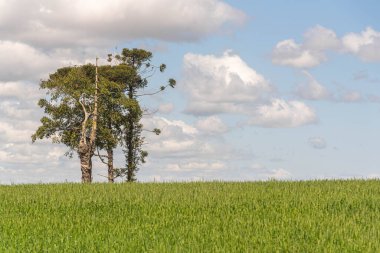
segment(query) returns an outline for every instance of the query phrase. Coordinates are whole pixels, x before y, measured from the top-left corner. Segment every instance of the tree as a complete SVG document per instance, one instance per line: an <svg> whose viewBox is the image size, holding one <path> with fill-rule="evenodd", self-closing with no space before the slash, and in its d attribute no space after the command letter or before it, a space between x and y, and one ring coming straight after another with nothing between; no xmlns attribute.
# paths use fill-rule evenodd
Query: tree
<svg viewBox="0 0 380 253"><path fill-rule="evenodd" d="M161 73L166 69L166 65L162 64L158 67L151 64L152 53L141 49L135 48L131 50L126 48L122 50L121 55L115 55L114 59L121 65L129 66L135 70L136 74L133 78L127 80L126 87L127 85L126 93L128 98L138 104L138 97L149 95L153 95L163 91L169 86L173 88L177 82L173 79L169 79L168 84L160 87L158 91L148 94L138 94L138 91L147 87L149 78L154 74L158 68ZM149 153L142 149L144 142L144 138L141 134L144 126L140 122L143 115L143 110L138 106L135 107L129 107L127 116L124 125L125 127L122 142L126 159L126 168L119 169L116 171L118 176L122 177L125 176L127 181L131 182L136 180L136 172L138 171L140 163L145 163L145 159ZM158 129L150 130L158 135L161 131ZM109 61L112 61L112 55L109 55Z"/></svg>
<svg viewBox="0 0 380 253"><path fill-rule="evenodd" d="M44 138L52 138L53 142L58 143L62 143L69 147L68 155L72 156L73 152L77 152L81 164L82 182L87 183L92 182L92 158L95 152L96 148L111 150L117 145L121 130L121 122L124 122L128 108L136 106L136 104L125 96L125 88L118 82L113 81L112 78L116 72L125 79L135 75L134 69L127 66L116 69L106 65L100 67L89 64L83 66L67 67L61 68L49 76L49 79L41 82L40 87L47 90L47 98L39 100L39 106L44 109L46 115L41 120L42 124L32 136L32 142Z"/></svg>
<svg viewBox="0 0 380 253"><path fill-rule="evenodd" d="M114 156L114 150L120 142L122 144L122 137L126 127L124 122L127 122L128 115L130 111L139 111L140 109L139 104L135 101L130 99L125 95L127 87L127 83L136 77L136 73L134 69L124 64L117 64L115 65L104 66L102 70L103 75L107 77L108 82L112 83L111 87L105 90L102 94L106 99L101 104L101 110L102 112L100 118L99 137L97 143L97 152L94 156L98 156L103 163L107 165L108 174L107 178L110 183L114 182L114 179L120 176L117 172L121 169L115 169L113 164ZM99 154L101 149L106 151L106 155ZM117 87L117 89L112 89L112 87Z"/></svg>

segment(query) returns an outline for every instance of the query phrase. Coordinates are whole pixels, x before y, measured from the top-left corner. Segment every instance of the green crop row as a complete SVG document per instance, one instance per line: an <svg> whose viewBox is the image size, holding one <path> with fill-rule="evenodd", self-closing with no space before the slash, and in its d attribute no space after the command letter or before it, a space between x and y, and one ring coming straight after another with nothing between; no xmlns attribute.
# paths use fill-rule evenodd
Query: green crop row
<svg viewBox="0 0 380 253"><path fill-rule="evenodd" d="M349 181L255 182L164 183L102 184L83 185L78 184L20 185L0 186L0 252L380 252L380 180L350 180Z"/></svg>

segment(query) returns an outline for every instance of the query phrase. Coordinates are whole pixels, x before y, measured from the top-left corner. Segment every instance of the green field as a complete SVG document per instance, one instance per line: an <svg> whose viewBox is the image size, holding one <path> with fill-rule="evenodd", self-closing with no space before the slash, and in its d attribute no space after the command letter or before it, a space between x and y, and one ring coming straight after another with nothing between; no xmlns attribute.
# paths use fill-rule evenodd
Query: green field
<svg viewBox="0 0 380 253"><path fill-rule="evenodd" d="M216 182L204 183L167 183L99 184L87 185L73 184L25 185L0 186L0 252L380 252L380 180L351 180L349 181L263 182L231 183Z"/></svg>

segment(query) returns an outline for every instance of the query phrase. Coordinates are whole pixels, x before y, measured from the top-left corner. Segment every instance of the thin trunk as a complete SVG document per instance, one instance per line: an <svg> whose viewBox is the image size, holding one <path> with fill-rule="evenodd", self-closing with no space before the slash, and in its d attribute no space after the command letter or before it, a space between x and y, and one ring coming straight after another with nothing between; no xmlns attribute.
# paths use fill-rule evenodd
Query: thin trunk
<svg viewBox="0 0 380 253"><path fill-rule="evenodd" d="M134 178L134 161L133 142L133 120L131 120L130 123L129 130L128 128L127 147L128 151L127 153L128 155L127 160L128 164L127 171L127 181L131 182Z"/></svg>
<svg viewBox="0 0 380 253"><path fill-rule="evenodd" d="M107 149L108 163L107 161L108 171L108 182L110 183L114 183L114 176L113 159L113 149L111 148L109 149Z"/></svg>
<svg viewBox="0 0 380 253"><path fill-rule="evenodd" d="M133 145L134 129L134 123L133 114L130 110L128 121L127 138L126 142L127 146L127 181L130 182L134 180L134 149ZM133 89L132 85L130 85L128 93L129 99L133 99Z"/></svg>
<svg viewBox="0 0 380 253"><path fill-rule="evenodd" d="M98 76L98 58L96 58L96 67L95 86L94 105L93 116L92 127L90 137L90 145L92 149L92 154L94 151L95 145L94 145L96 137L97 126L98 108L98 81L99 83Z"/></svg>

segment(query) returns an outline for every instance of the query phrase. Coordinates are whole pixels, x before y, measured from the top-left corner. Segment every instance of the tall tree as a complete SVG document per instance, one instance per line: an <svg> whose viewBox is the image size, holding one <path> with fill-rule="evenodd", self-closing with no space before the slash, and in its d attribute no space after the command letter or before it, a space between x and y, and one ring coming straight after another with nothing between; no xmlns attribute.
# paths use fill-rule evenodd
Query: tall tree
<svg viewBox="0 0 380 253"><path fill-rule="evenodd" d="M131 80L135 78L136 73L134 69L124 64L118 64L106 66L102 69L103 75L107 77L108 82L111 83L113 88L107 88L102 94L106 98L102 104L101 110L105 112L101 114L101 120L100 118L101 125L99 128L99 134L102 138L98 138L97 145L97 151L95 155L99 157L101 161L107 165L108 177L107 175L108 182L112 183L119 176L116 172L120 171L114 168L114 150L118 144L122 142L122 138L125 127L126 129L125 123L128 117L129 111L139 110L139 104L134 100L129 99L126 95L127 83ZM106 155L101 154L100 150L106 150Z"/></svg>
<svg viewBox="0 0 380 253"><path fill-rule="evenodd" d="M158 68L160 72L164 72L166 65L155 66L151 64L152 53L148 51L140 49L128 49L126 48L122 50L121 54L114 57L119 64L128 66L134 69L136 73L134 77L127 80L126 85L126 93L129 99L139 105L138 97L149 95L153 95L163 91L169 86L173 88L177 82L173 79L169 79L168 84L160 87L158 91L148 94L139 94L138 91L140 91L147 87L148 83L148 78L152 76ZM136 173L138 170L140 164L145 162L148 152L142 149L144 142L144 138L141 134L144 126L140 122L143 115L143 110L138 106L134 107L129 107L125 123L123 142L124 151L126 159L126 168L117 170L117 176L125 176L127 181L131 182L136 180ZM152 132L159 134L161 130L153 129Z"/></svg>
<svg viewBox="0 0 380 253"><path fill-rule="evenodd" d="M67 67L59 69L53 74L50 75L49 79L41 82L40 87L47 90L48 99L41 99L38 104L42 108L44 108L45 112L48 116L44 116L41 120L42 124L32 136L32 141L39 139L52 137L54 142L61 142L65 144L72 150L76 150L79 156L81 166L82 182L88 183L92 181L92 164L91 160L93 153L96 136L98 108L97 109L98 97L98 85L97 66L90 65L86 65L81 67Z"/></svg>

